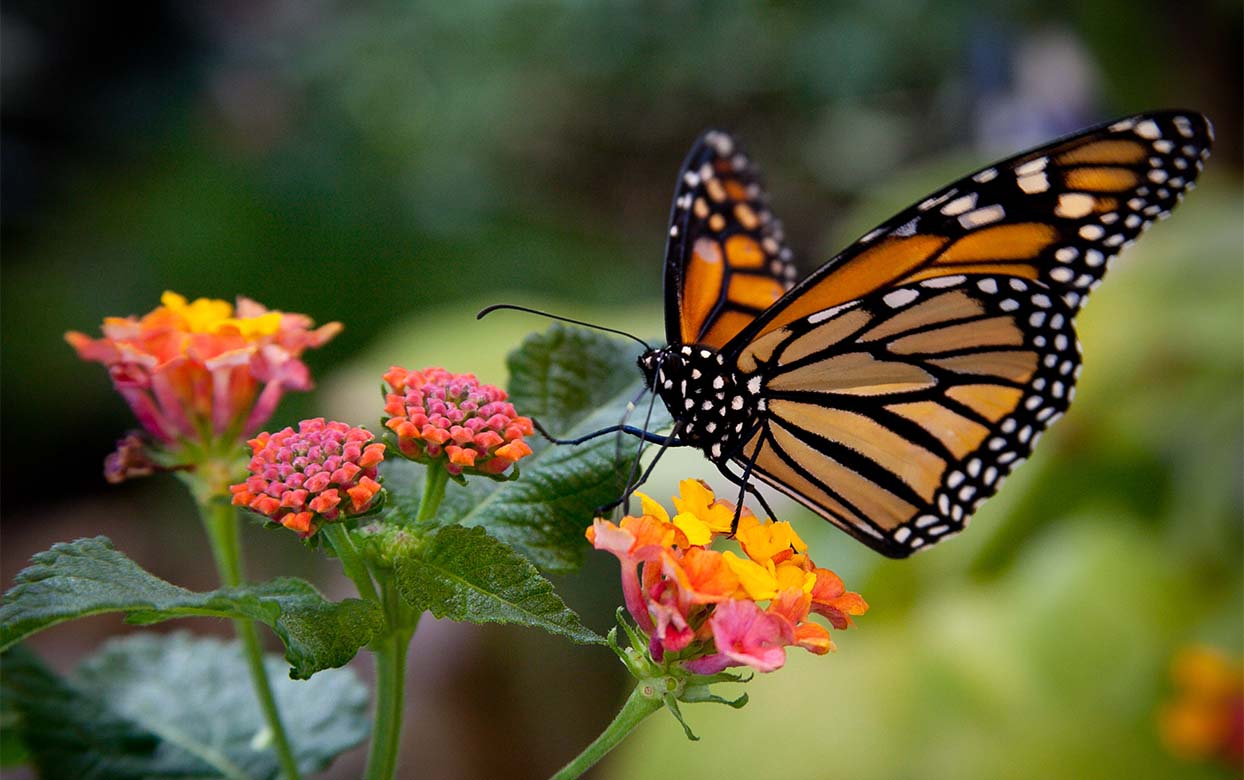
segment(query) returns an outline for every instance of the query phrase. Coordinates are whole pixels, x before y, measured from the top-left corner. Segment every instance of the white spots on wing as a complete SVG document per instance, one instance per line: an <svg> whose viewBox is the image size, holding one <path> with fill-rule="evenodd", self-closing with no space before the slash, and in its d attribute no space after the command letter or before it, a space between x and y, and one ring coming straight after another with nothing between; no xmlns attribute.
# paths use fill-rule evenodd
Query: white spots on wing
<svg viewBox="0 0 1244 780"><path fill-rule="evenodd" d="M852 308L857 305L856 300L848 303L837 306L814 313L808 316L805 320L810 324L817 324L832 318L843 311Z"/></svg>
<svg viewBox="0 0 1244 780"><path fill-rule="evenodd" d="M989 168L975 174L972 178L976 183L986 183L997 177L997 170L994 168Z"/></svg>
<svg viewBox="0 0 1244 780"><path fill-rule="evenodd" d="M892 235L902 237L906 237L915 235L917 228L919 217L916 217L906 223L893 231Z"/></svg>
<svg viewBox="0 0 1244 780"><path fill-rule="evenodd" d="M1161 131L1155 122L1151 119L1147 119L1137 123L1134 129L1137 135L1150 141L1155 140L1160 137Z"/></svg>
<svg viewBox="0 0 1244 780"><path fill-rule="evenodd" d="M1027 162L1016 167L1015 172L1018 178L1031 175L1044 171L1048 161L1048 157L1043 156Z"/></svg>
<svg viewBox="0 0 1244 780"><path fill-rule="evenodd" d="M883 298L884 303L892 308L899 308L908 304L915 300L918 296L918 292L910 288L902 288L886 294Z"/></svg>
<svg viewBox="0 0 1244 780"><path fill-rule="evenodd" d="M922 211L926 211L939 205L957 193L958 189L952 188L937 196L931 197L919 204L918 210Z"/></svg>
<svg viewBox="0 0 1244 780"><path fill-rule="evenodd" d="M996 280L991 278L981 280L977 284L978 288L983 292L990 294L996 294L998 291L998 285Z"/></svg>
<svg viewBox="0 0 1244 780"><path fill-rule="evenodd" d="M1078 232L1080 236L1086 240L1095 241L1100 239L1104 236L1105 230L1099 225L1091 224L1087 224L1080 227Z"/></svg>
<svg viewBox="0 0 1244 780"><path fill-rule="evenodd" d="M1032 195L1041 193L1047 191L1050 185L1046 173L1044 171L1020 177L1017 180L1018 186L1027 194Z"/></svg>
<svg viewBox="0 0 1244 780"><path fill-rule="evenodd" d="M1070 268L1063 266L1059 266L1050 270L1048 274L1051 279L1061 283L1069 283L1075 276L1075 272Z"/></svg>
<svg viewBox="0 0 1244 780"><path fill-rule="evenodd" d="M1005 209L1000 205L992 205L985 207L976 209L960 216L959 221L962 226L969 229L978 227L998 221L1005 217Z"/></svg>
<svg viewBox="0 0 1244 780"><path fill-rule="evenodd" d="M1076 192L1068 192L1060 195L1055 210L1055 214L1061 217L1074 219L1085 216L1092 212L1096 202L1095 198L1088 194Z"/></svg>
<svg viewBox="0 0 1244 780"><path fill-rule="evenodd" d="M1165 170L1158 168L1148 171L1147 177L1152 183L1160 184L1166 181L1168 176ZM1167 196L1161 196L1161 193L1159 193L1162 198Z"/></svg>
<svg viewBox="0 0 1244 780"><path fill-rule="evenodd" d="M966 212L975 207L978 195L974 191L948 203L941 209L941 213L946 216L957 216Z"/></svg>
<svg viewBox="0 0 1244 780"><path fill-rule="evenodd" d="M954 276L935 277L925 280L921 283L922 287L937 289L957 286L966 281L965 275L952 275Z"/></svg>

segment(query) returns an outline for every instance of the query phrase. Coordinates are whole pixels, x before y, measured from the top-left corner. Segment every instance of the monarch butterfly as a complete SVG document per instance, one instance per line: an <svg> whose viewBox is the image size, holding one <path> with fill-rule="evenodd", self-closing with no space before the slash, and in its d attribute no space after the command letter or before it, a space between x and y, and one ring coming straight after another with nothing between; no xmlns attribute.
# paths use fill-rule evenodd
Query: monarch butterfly
<svg viewBox="0 0 1244 780"><path fill-rule="evenodd" d="M1073 318L1118 253L1183 199L1209 155L1213 127L1203 115L1187 111L1156 111L1102 124L986 167L943 188L870 231L798 283L790 251L751 161L730 134L710 129L695 142L680 172L673 201L664 270L666 346L645 351L638 360L648 388L664 401L675 423L669 437L622 425L616 428L664 445L699 447L723 474L764 502L750 482L755 477L796 499L874 550L900 559L963 530L971 514L1031 452L1042 432L1062 416L1072 399L1081 361Z"/></svg>

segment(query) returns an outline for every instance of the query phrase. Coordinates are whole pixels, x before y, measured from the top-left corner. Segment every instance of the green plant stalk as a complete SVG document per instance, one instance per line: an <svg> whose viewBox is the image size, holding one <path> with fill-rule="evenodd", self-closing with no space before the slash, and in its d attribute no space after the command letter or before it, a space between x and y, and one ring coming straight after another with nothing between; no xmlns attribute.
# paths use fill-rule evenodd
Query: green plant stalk
<svg viewBox="0 0 1244 780"><path fill-rule="evenodd" d="M652 686L640 682L630 694L620 711L602 733L578 755L552 776L550 780L573 780L579 777L598 762L638 726L645 718L662 708L663 702Z"/></svg>
<svg viewBox="0 0 1244 780"><path fill-rule="evenodd" d="M420 617L400 597L392 571L373 565L368 577L366 566L345 529L329 525L324 528L332 532L329 539L341 558L348 575L359 585L361 594L379 602L383 609L388 629L383 638L372 646L375 659L376 679L375 709L372 733L364 780L391 780L396 772L403 713L405 673L408 649ZM443 467L434 464L427 467L419 509L416 516L417 524L434 517L444 496L449 474ZM374 589L366 593L363 587L372 588L372 577L380 587L379 597Z"/></svg>
<svg viewBox="0 0 1244 780"><path fill-rule="evenodd" d="M320 532L331 546L342 564L343 569L348 578L352 580L362 597L381 605L381 599L377 591L366 563L356 547L348 529L342 523L328 523L321 528Z"/></svg>
<svg viewBox="0 0 1244 780"><path fill-rule="evenodd" d="M365 775L366 780L390 780L395 776L403 716L405 674L408 649L418 620L418 615L411 616L398 595L392 577L382 578L383 595L386 617L393 629L374 648L376 676L376 696L372 743L370 747Z"/></svg>
<svg viewBox="0 0 1244 780"><path fill-rule="evenodd" d="M300 780L300 773L278 710L263 662L263 654L253 622L249 620L234 620L235 630L243 648L255 693L272 734L273 747L285 778L289 780ZM200 512L211 543L214 558L222 584L228 587L236 587L242 583L242 568L238 522L235 509L223 500L203 498L199 504Z"/></svg>
<svg viewBox="0 0 1244 780"><path fill-rule="evenodd" d="M444 495L449 475L445 468L435 463L427 466L419 510L416 517L416 523L421 523L434 517Z"/></svg>

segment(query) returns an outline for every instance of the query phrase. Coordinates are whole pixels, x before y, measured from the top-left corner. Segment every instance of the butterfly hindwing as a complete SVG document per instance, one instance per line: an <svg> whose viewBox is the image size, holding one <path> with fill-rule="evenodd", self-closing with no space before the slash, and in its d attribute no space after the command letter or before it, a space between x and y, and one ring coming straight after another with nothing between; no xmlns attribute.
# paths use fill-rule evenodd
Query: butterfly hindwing
<svg viewBox="0 0 1244 780"><path fill-rule="evenodd" d="M708 131L695 143L681 171L672 204L665 273L667 339L673 344L695 344L719 348L789 290L796 276L789 249L785 246L780 223L772 216L755 167L732 136L721 131Z"/></svg>
<svg viewBox="0 0 1244 780"><path fill-rule="evenodd" d="M744 375L761 377L759 430L735 458L742 466L753 460L752 473L802 502L886 556L901 557L961 530L978 504L995 493L1002 479L1028 456L1042 431L1063 414L1071 399L1080 361L1069 307L1047 285L1018 277L955 274L900 286L786 324L746 348L738 359Z"/></svg>
<svg viewBox="0 0 1244 780"><path fill-rule="evenodd" d="M788 323L878 291L929 278L959 274L997 274L1040 281L1061 296L1074 313L1099 282L1113 256L1157 219L1165 217L1193 184L1208 154L1213 132L1206 118L1194 112L1167 111L1144 114L1095 127L982 169L929 196L872 231L807 277L739 334L725 352L738 352L749 342Z"/></svg>

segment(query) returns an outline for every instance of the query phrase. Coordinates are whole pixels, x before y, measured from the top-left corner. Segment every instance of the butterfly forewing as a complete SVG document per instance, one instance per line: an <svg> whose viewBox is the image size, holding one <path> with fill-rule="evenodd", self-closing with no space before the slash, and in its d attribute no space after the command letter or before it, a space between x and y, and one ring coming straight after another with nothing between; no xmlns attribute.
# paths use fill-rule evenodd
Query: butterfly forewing
<svg viewBox="0 0 1244 780"><path fill-rule="evenodd" d="M746 344L783 325L872 293L909 282L955 274L997 274L1037 280L1055 290L1074 312L1100 280L1113 256L1156 220L1165 217L1192 185L1208 154L1213 132L1206 118L1194 112L1168 111L1141 115L1102 125L987 167L927 197L869 233L798 284L736 337L726 352L741 351Z"/></svg>
<svg viewBox="0 0 1244 780"><path fill-rule="evenodd" d="M1003 477L1029 454L1041 432L1064 412L1071 398L1080 360L1068 306L1045 285L1018 277L955 275L902 286L791 322L745 349L738 361L761 379L759 430L735 458L741 465L754 460L753 473L804 503L870 546L899 558L962 529L977 504L995 493Z"/></svg>
<svg viewBox="0 0 1244 780"><path fill-rule="evenodd" d="M721 131L708 131L697 141L682 168L672 204L665 273L667 338L671 344L695 344L720 348L790 288L796 275L779 223L771 214L755 167L732 136Z"/></svg>

